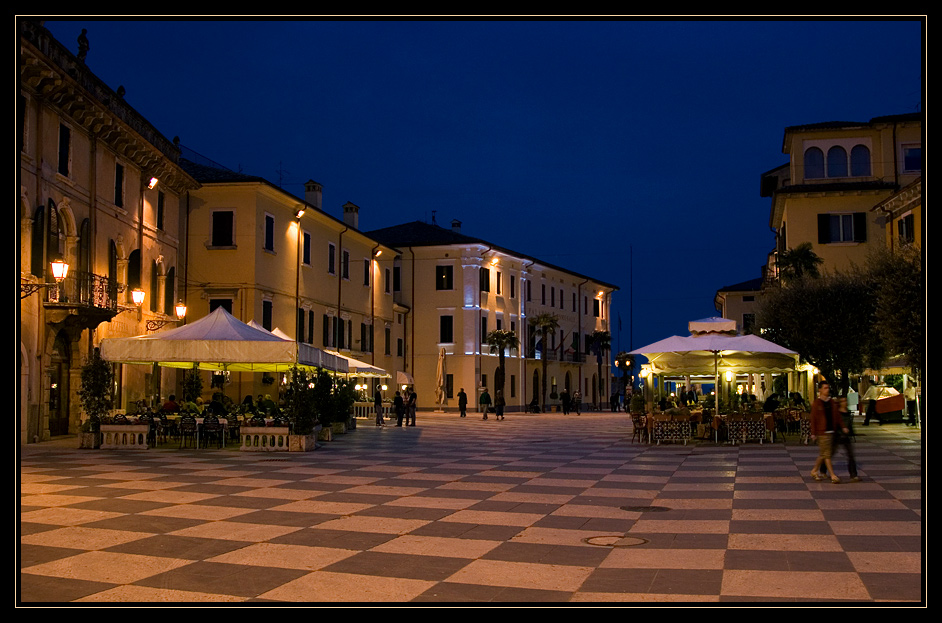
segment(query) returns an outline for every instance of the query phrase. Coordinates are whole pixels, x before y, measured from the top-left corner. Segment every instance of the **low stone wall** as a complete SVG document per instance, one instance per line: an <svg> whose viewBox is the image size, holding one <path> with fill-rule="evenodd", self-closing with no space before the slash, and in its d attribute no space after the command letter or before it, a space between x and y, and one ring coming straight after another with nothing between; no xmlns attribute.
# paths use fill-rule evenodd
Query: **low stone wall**
<svg viewBox="0 0 942 623"><path fill-rule="evenodd" d="M271 451L288 451L289 447L289 440L288 442L289 431L289 427L249 427L243 426L240 431L241 444L240 451L270 452Z"/></svg>
<svg viewBox="0 0 942 623"><path fill-rule="evenodd" d="M110 425L101 425L101 449L136 449L145 450L149 448L148 440L149 424L130 424L126 425L112 424Z"/></svg>

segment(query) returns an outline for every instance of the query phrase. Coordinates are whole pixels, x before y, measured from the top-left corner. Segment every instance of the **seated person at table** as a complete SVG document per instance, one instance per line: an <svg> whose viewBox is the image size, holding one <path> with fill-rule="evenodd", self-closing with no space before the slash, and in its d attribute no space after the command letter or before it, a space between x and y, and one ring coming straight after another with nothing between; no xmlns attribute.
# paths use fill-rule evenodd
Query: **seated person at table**
<svg viewBox="0 0 942 623"><path fill-rule="evenodd" d="M201 397L197 397L195 401L188 401L182 405L180 411L188 413L192 415L200 416L203 411L203 401Z"/></svg>
<svg viewBox="0 0 942 623"><path fill-rule="evenodd" d="M222 394L217 392L213 394L212 400L206 409L207 415L211 414L218 417L227 415L227 410L223 403L223 398Z"/></svg>
<svg viewBox="0 0 942 623"><path fill-rule="evenodd" d="M243 401L240 405L239 409L242 414L249 415L254 415L256 412L256 407L253 401L252 395L248 394L250 395L246 395Z"/></svg>
<svg viewBox="0 0 942 623"><path fill-rule="evenodd" d="M768 413L773 412L778 408L779 404L777 394L773 393L772 392L766 400L763 406L763 411Z"/></svg>
<svg viewBox="0 0 942 623"><path fill-rule="evenodd" d="M266 394L262 400L260 400L258 406L259 414L264 416L269 415L274 415L273 412L277 411L277 406L272 399L270 394Z"/></svg>
<svg viewBox="0 0 942 623"><path fill-rule="evenodd" d="M171 394L166 402L161 406L161 411L165 413L174 413L178 412L180 408L178 404L175 399L175 395Z"/></svg>

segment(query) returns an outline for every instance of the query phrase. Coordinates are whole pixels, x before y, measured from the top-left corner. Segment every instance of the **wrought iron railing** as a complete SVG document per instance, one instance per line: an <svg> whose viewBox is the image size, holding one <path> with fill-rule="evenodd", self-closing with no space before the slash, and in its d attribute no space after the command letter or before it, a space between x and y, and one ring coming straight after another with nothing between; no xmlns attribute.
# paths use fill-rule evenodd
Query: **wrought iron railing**
<svg viewBox="0 0 942 623"><path fill-rule="evenodd" d="M84 272L76 271L70 273L66 278L54 286L48 287L46 301L49 303L89 307L117 312L118 306L118 285L116 281L100 275Z"/></svg>

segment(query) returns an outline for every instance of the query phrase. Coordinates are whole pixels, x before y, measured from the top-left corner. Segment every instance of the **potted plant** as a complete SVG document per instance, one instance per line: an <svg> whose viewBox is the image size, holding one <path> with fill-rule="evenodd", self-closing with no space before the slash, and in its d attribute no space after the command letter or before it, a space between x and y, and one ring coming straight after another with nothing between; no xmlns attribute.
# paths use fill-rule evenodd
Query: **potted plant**
<svg viewBox="0 0 942 623"><path fill-rule="evenodd" d="M645 403L643 395L640 393L635 393L631 395L630 406L630 410L632 414L644 414L645 410Z"/></svg>
<svg viewBox="0 0 942 623"><path fill-rule="evenodd" d="M314 401L317 376L295 367L292 372L288 393L286 409L288 416L290 429L288 439L288 451L309 451L315 449L318 432L321 427L315 407Z"/></svg>
<svg viewBox="0 0 942 623"><path fill-rule="evenodd" d="M342 434L354 427L350 422L353 418L352 411L357 398L357 392L353 382L349 381L339 381L334 388L329 401L329 407L332 432L335 434Z"/></svg>
<svg viewBox="0 0 942 623"><path fill-rule="evenodd" d="M106 416L112 405L112 399L111 392L114 380L114 376L111 364L102 359L99 348L95 348L92 354L81 368L81 386L78 393L85 416L79 431L79 447L95 449L99 448L101 444L101 428L102 419Z"/></svg>

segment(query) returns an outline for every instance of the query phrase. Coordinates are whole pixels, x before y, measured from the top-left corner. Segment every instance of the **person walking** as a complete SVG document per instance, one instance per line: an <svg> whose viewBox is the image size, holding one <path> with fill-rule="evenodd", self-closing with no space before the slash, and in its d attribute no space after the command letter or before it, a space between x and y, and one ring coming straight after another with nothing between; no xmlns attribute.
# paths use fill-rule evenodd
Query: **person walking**
<svg viewBox="0 0 942 623"><path fill-rule="evenodd" d="M465 393L464 388L460 388L459 393L457 394L460 417L466 417L467 408L468 400L467 394Z"/></svg>
<svg viewBox="0 0 942 623"><path fill-rule="evenodd" d="M818 398L812 403L810 420L811 428L811 440L817 442L819 449L819 455L810 474L816 480L823 480L820 470L822 463L826 468L832 483L836 484L841 482L834 471L832 463L833 445L834 434L835 430L842 430L845 434L850 432L843 425L840 414L831 398L829 385L826 381L822 381L819 386Z"/></svg>
<svg viewBox="0 0 942 623"><path fill-rule="evenodd" d="M374 393L374 406L376 417L376 426L386 426L383 414L383 398L379 386L377 386Z"/></svg>
<svg viewBox="0 0 942 623"><path fill-rule="evenodd" d="M907 426L917 426L917 402L917 389L914 381L910 380L904 392L907 407L908 421Z"/></svg>
<svg viewBox="0 0 942 623"><path fill-rule="evenodd" d="M571 406L571 398L568 390L564 388L561 393L560 396L562 406L563 414L568 416Z"/></svg>
<svg viewBox="0 0 942 623"><path fill-rule="evenodd" d="M852 443L853 428L852 427L852 417L849 412L846 397L839 397L837 400L837 408L841 421L847 426L843 430L839 429L835 429L833 442L834 450L842 446L847 455L848 465L848 470L851 482L859 482L857 466ZM832 471L831 476L837 476Z"/></svg>
<svg viewBox="0 0 942 623"><path fill-rule="evenodd" d="M407 426L416 426L417 393L412 389L409 394L406 408L407 406Z"/></svg>
<svg viewBox="0 0 942 623"><path fill-rule="evenodd" d="M487 420L489 418L487 416L489 408L491 404L491 398L486 388L484 388L481 396L479 402L482 407L483 411L483 420Z"/></svg>
<svg viewBox="0 0 942 623"><path fill-rule="evenodd" d="M405 404L400 392L396 390L395 395L393 402L394 408L396 416L397 422L396 426L401 428L405 412Z"/></svg>
<svg viewBox="0 0 942 623"><path fill-rule="evenodd" d="M502 390L497 390L494 401L496 418L498 420L504 420L504 416L503 414L505 405L505 401L502 394Z"/></svg>
<svg viewBox="0 0 942 623"><path fill-rule="evenodd" d="M577 415L581 415L582 396L578 389L576 389L572 396L573 402L573 408Z"/></svg>

